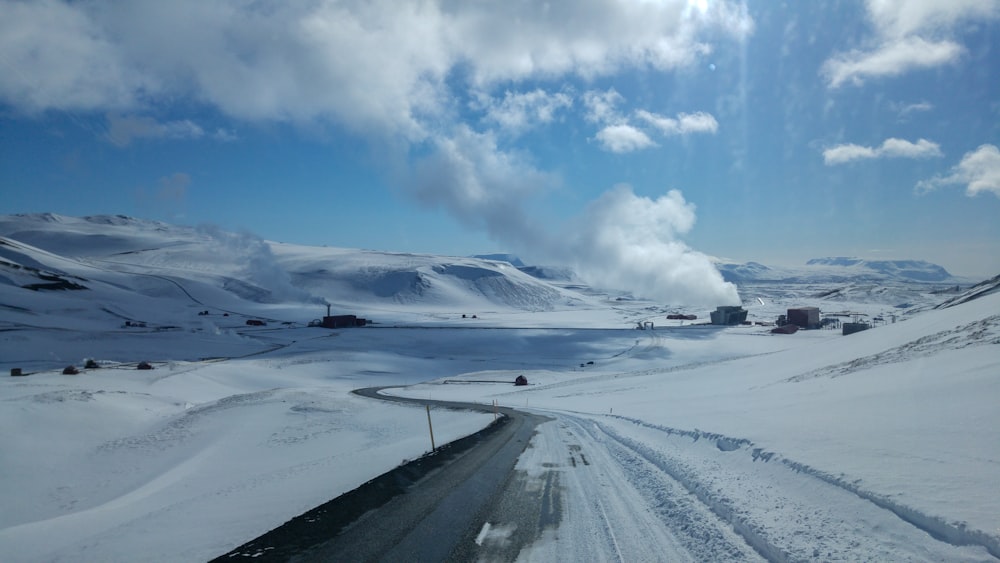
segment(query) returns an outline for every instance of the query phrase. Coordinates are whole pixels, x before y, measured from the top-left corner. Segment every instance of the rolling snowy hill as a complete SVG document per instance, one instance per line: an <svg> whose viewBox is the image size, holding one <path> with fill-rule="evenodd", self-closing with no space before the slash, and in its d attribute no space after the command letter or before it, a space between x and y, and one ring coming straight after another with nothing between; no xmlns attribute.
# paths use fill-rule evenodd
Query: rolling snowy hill
<svg viewBox="0 0 1000 563"><path fill-rule="evenodd" d="M4 237L0 277L10 287L36 286L36 290L55 290L57 282L67 288L74 284L85 293L60 296L65 300L78 300L83 308L118 310L113 316L162 324L177 322L172 318L159 318L159 307L128 305L126 294L135 293L145 298L172 297L179 292L188 296L186 309L199 310L210 303L221 312L240 312L246 315L279 318L275 309L286 310L293 305L308 312L288 313L290 321L304 322L325 312L323 303L353 312L382 311L418 303L423 310L462 311L548 311L588 304L593 299L526 274L504 261L304 246L266 242L247 234L231 233L208 227L190 228L120 216L67 217L50 214L0 216L0 236ZM21 298L6 297L7 306Z"/></svg>

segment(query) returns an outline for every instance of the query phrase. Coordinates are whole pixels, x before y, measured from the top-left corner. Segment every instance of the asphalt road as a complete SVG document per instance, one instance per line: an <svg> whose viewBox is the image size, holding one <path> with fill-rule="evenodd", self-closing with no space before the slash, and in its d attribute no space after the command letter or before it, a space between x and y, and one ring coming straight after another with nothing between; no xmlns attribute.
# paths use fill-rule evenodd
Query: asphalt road
<svg viewBox="0 0 1000 563"><path fill-rule="evenodd" d="M520 546L532 542L544 527L557 523L550 494L528 494L516 478L513 468L540 423L549 420L545 417L500 407L501 418L483 431L441 447L435 452L380 476L354 490L310 511L216 559L226 561L246 557L269 561L433 561L508 560L517 555ZM506 515L506 520L520 522L517 533L501 544L477 542L488 517L499 511ZM453 408L493 412L492 408L485 405L378 396L379 387L354 391L358 395L383 400L429 405L433 408Z"/></svg>

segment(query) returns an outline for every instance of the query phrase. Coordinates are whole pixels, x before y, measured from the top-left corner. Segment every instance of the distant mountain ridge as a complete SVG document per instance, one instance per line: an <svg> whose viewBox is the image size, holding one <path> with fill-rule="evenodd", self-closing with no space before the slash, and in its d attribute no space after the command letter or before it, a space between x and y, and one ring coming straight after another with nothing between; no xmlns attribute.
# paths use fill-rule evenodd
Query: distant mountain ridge
<svg viewBox="0 0 1000 563"><path fill-rule="evenodd" d="M715 264L725 280L734 283L761 282L802 283L831 282L885 282L889 281L935 283L955 283L963 281L955 277L941 266L921 260L870 260L846 257L811 258L801 267L788 267L766 266L757 262L737 263L719 262Z"/></svg>
<svg viewBox="0 0 1000 563"><path fill-rule="evenodd" d="M868 260L844 257L831 257L829 258L816 258L807 261L806 265L838 266L864 270L869 270L893 277L903 278L915 281L940 282L950 281L953 277L944 267L921 260Z"/></svg>
<svg viewBox="0 0 1000 563"><path fill-rule="evenodd" d="M83 302L99 316L108 308L121 318L140 319L150 300L173 298L176 305L202 311L210 304L231 310L255 311L280 304L330 304L342 310L406 310L411 307L435 311L550 311L589 307L595 295L570 269L527 266L514 254L485 254L474 258L294 245L265 241L252 235L228 232L212 226L188 227L118 215L71 217L44 213L0 216L0 236L8 240L0 248L0 304L20 308L29 290L38 308L54 297L70 309ZM872 261L854 258L816 258L798 267L772 267L757 262L716 264L725 279L734 283L844 284L835 297L910 301L872 294L891 282L965 285L940 266L919 260Z"/></svg>

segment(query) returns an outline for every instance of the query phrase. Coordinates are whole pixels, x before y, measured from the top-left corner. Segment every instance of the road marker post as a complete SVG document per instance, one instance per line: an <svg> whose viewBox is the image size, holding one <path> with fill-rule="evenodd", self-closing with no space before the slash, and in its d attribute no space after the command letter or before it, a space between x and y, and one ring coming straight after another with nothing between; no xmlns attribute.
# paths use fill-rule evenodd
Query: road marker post
<svg viewBox="0 0 1000 563"><path fill-rule="evenodd" d="M436 452L436 448L434 438L430 412L430 405L425 405L426 407L428 423L432 448L432 452Z"/></svg>

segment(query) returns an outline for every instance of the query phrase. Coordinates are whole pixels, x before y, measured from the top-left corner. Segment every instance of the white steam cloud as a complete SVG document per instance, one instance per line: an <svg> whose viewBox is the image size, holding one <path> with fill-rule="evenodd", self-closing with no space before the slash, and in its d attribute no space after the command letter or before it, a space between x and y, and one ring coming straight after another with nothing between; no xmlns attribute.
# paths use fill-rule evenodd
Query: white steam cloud
<svg viewBox="0 0 1000 563"><path fill-rule="evenodd" d="M569 264L585 281L597 287L630 289L639 295L667 303L698 305L737 305L740 301L735 285L725 282L709 257L688 247L679 237L691 230L695 222L695 205L686 202L680 191L672 190L654 200L635 195L631 187L619 185L594 201L565 238L565 242Z"/></svg>
<svg viewBox="0 0 1000 563"><path fill-rule="evenodd" d="M231 284L230 289L245 298L261 302L297 301L307 303L320 303L324 301L293 285L286 269L277 262L267 242L250 233L235 233L223 231L214 226L204 225L197 228L199 232L211 238L219 254L235 259L242 266L235 276L238 281Z"/></svg>
<svg viewBox="0 0 1000 563"><path fill-rule="evenodd" d="M632 291L636 295L668 303L691 305L733 305L741 303L735 285L724 281L709 257L690 248L680 239L695 225L695 206L685 200L679 191L673 190L655 200L635 195L630 187L622 185L610 190L589 205L582 215L569 223L563 232L548 231L526 213L524 205L532 196L553 186L555 179L533 168L522 155L505 152L498 148L492 135L476 133L463 126L451 138L442 141L435 151L416 166L412 188L424 204L441 207L469 226L487 231L495 240L546 264L572 268L583 280L597 287Z"/></svg>

